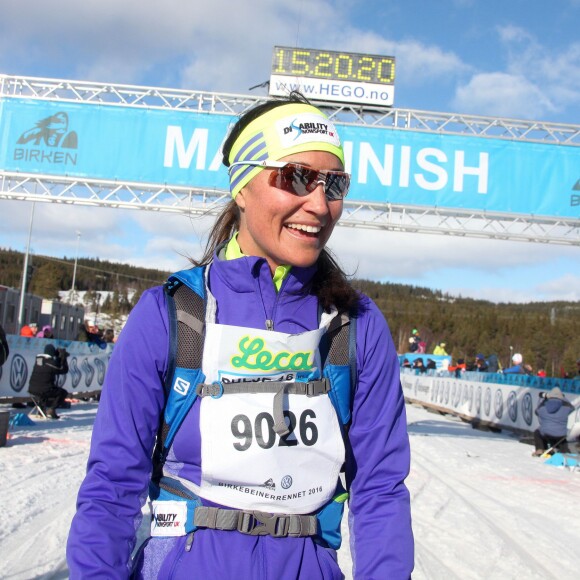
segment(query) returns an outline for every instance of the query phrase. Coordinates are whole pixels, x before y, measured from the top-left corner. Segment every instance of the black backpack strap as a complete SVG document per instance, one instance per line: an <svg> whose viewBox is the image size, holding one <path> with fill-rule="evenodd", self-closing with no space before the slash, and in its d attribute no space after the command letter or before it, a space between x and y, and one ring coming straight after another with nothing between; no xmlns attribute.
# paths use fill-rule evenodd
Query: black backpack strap
<svg viewBox="0 0 580 580"><path fill-rule="evenodd" d="M350 380L350 398L349 405L352 410L353 401L356 386L357 374L356 343L356 332L357 310L354 308L349 311L344 310L339 312L332 320L327 331L323 337L320 344L320 349L322 365L349 366L350 370L349 374ZM345 437L348 430L348 425L343 425Z"/></svg>
<svg viewBox="0 0 580 580"><path fill-rule="evenodd" d="M340 311L332 320L321 342L320 349L323 367L325 364L340 365L348 365L350 368L351 392L354 392L354 388L356 384L357 361L356 360L356 309L349 311Z"/></svg>
<svg viewBox="0 0 580 580"><path fill-rule="evenodd" d="M191 369L201 368L202 364L205 333L205 313L206 307L205 300L183 283L176 290L173 296L176 312L177 347L176 352L176 366Z"/></svg>

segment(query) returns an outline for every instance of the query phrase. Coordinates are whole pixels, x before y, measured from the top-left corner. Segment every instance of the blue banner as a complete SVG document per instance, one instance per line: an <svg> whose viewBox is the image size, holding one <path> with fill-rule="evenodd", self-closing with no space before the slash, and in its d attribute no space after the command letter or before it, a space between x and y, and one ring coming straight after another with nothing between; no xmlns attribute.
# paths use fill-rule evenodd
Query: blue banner
<svg viewBox="0 0 580 580"><path fill-rule="evenodd" d="M347 169L353 176L349 200L359 201L469 209L555 217L580 218L580 147L551 143L538 143L375 127L339 125L344 144ZM236 119L232 115L112 105L5 97L0 99L0 170L83 178L225 190L228 186L227 173L221 162L221 146L229 127Z"/></svg>

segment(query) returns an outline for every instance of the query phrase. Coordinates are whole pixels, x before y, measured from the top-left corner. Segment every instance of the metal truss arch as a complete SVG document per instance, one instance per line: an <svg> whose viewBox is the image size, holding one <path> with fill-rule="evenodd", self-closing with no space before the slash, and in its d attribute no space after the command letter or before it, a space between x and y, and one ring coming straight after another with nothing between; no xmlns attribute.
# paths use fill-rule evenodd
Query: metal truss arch
<svg viewBox="0 0 580 580"><path fill-rule="evenodd" d="M381 230L533 242L580 246L580 220L513 214L509 214L398 204L357 202L346 199L339 226ZM217 216L230 197L228 191L150 184L68 178L45 175L0 172L0 199L68 204L125 209L144 210L195 216Z"/></svg>
<svg viewBox="0 0 580 580"><path fill-rule="evenodd" d="M347 200L339 226L360 228L571 245L580 245L580 219L502 213L385 203L370 203ZM60 177L50 175L15 173L0 170L0 199L7 199L154 211L200 216L216 216L230 196L227 191L154 184ZM0 75L0 98L25 98L123 107L172 109L206 113L239 115L268 97L216 93L181 89L173 89L4 75ZM580 147L580 125L575 125L383 107L372 107L329 102L320 104L331 118L341 123L382 128L399 131L418 131Z"/></svg>
<svg viewBox="0 0 580 580"><path fill-rule="evenodd" d="M12 97L42 99L129 107L189 110L196 112L240 114L269 97L230 94L182 89L173 89L116 84L7 75L0 75L0 97ZM580 146L580 125L440 112L434 112L388 107L376 107L328 102L319 102L333 120L348 124L389 128L399 130L409 130L490 138Z"/></svg>

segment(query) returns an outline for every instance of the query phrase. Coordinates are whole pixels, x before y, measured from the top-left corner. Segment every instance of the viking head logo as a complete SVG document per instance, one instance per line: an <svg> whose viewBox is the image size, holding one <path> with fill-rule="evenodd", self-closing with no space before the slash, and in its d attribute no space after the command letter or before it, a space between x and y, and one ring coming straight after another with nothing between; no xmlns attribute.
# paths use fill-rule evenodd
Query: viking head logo
<svg viewBox="0 0 580 580"><path fill-rule="evenodd" d="M44 145L50 147L59 147L72 149L76 149L78 144L77 133L73 131L69 132L69 121L67 113L60 112L56 114L41 120L37 122L35 127L24 132L17 141L18 144L26 144L31 142L37 146Z"/></svg>

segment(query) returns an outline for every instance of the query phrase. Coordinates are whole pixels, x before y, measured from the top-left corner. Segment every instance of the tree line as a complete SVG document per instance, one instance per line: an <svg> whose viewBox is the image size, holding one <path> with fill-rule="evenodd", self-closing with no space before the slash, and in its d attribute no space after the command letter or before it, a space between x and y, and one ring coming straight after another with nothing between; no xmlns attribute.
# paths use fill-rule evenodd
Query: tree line
<svg viewBox="0 0 580 580"><path fill-rule="evenodd" d="M163 283L170 273L161 270L111 262L94 258L78 258L75 276L74 269L74 259L65 257L61 259L47 256L34 255L29 257L26 287L28 292L46 299L59 300L59 291L72 291L73 275L75 279L75 292L86 292L85 303L96 303L98 293L103 292L110 293L100 306L100 310L114 316L129 313L145 289ZM0 248L0 284L14 288L21 288L24 264L24 253Z"/></svg>
<svg viewBox="0 0 580 580"><path fill-rule="evenodd" d="M549 376L574 375L580 352L580 302L566 302L496 303L450 295L437 290L409 285L358 280L352 280L355 287L369 295L387 318L395 345L399 353L406 352L412 329L416 328L427 345L427 355L440 342L445 342L447 352L455 359L473 360L476 354L497 355L503 367L509 366L512 353L519 352L535 371L544 368ZM171 272L110 262L94 258L78 258L74 289L91 293L106 291L112 293L100 307L102 311L114 316L128 313L146 288L163 283ZM29 260L32 266L27 287L29 292L48 299L58 299L58 292L72 289L74 259L65 257L61 259L35 255ZM23 253L11 250L0 249L0 284L15 288L21 287L24 258Z"/></svg>

